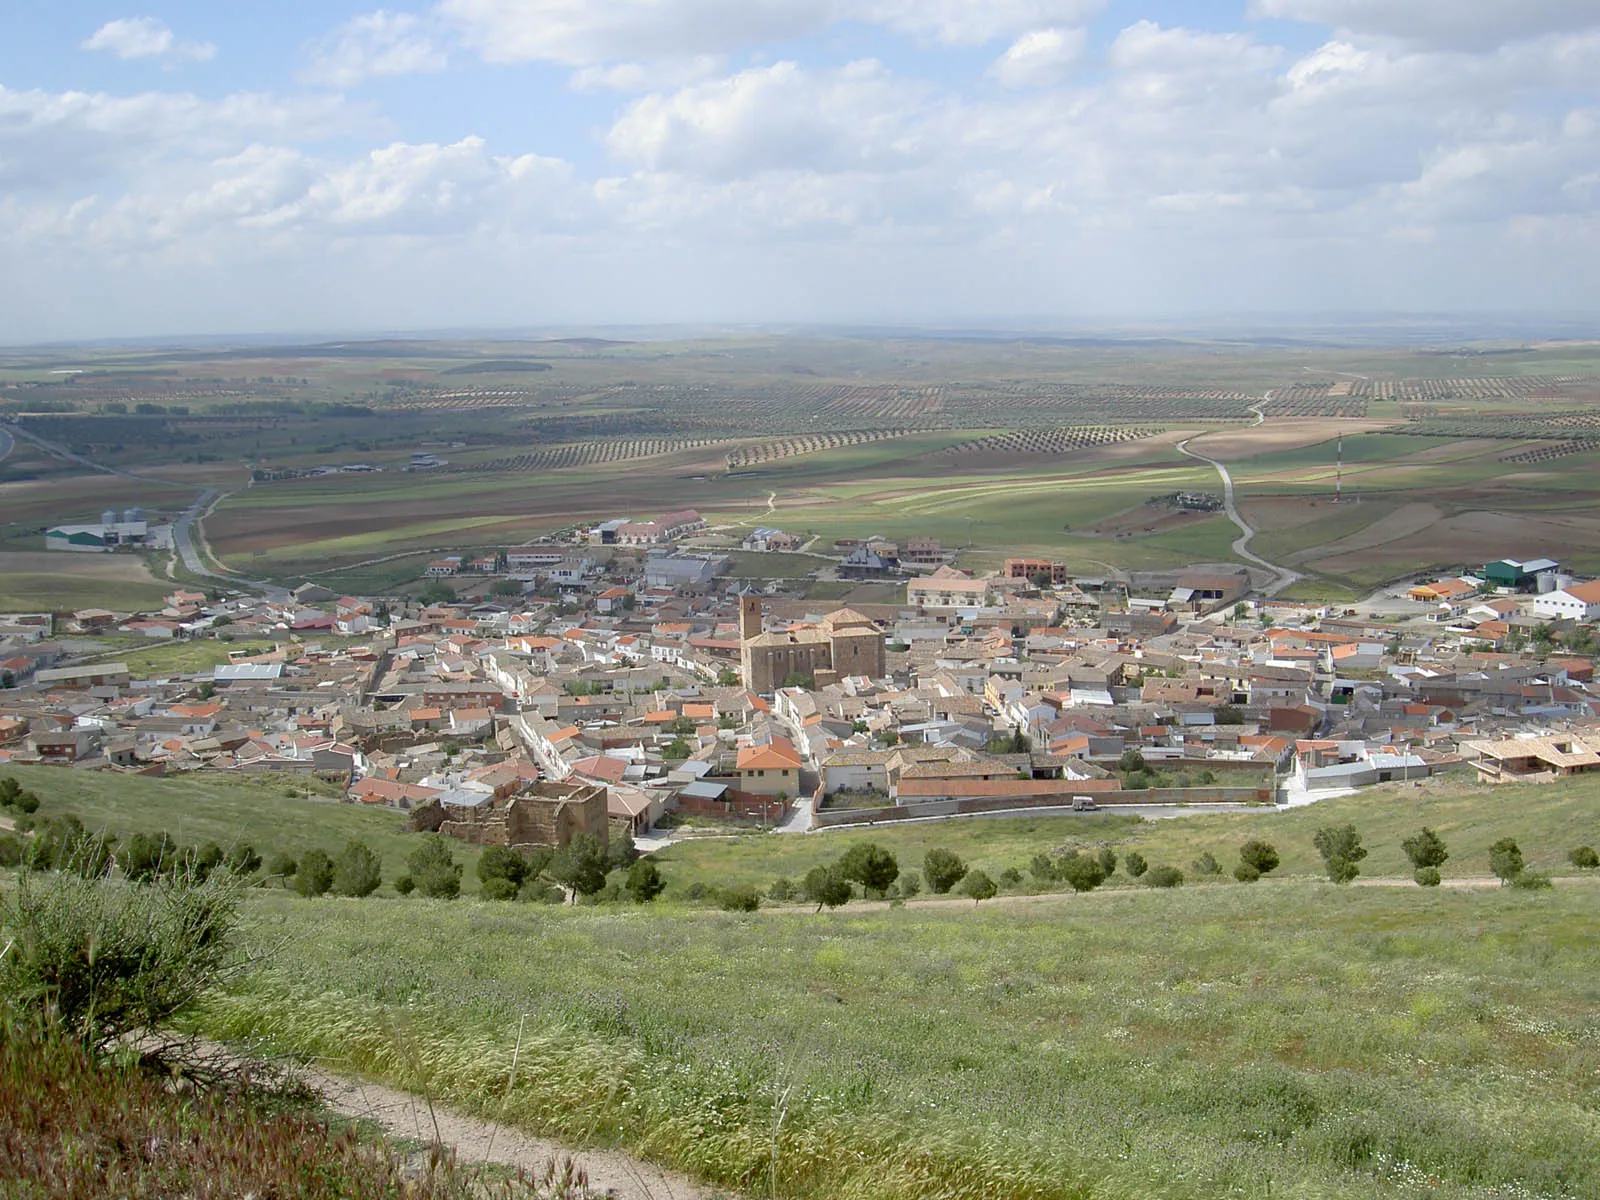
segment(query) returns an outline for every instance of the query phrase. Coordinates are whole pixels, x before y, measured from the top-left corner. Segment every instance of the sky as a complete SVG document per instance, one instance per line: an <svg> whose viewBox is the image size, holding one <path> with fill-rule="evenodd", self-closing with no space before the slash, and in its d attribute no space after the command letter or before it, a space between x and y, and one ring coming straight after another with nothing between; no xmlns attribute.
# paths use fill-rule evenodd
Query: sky
<svg viewBox="0 0 1600 1200"><path fill-rule="evenodd" d="M328 0L235 4L183 0L7 0L0 28L0 342L195 334L712 323L930 324L980 320L1077 323L1193 315L1346 312L1600 312L1600 0L445 0L380 10Z"/></svg>

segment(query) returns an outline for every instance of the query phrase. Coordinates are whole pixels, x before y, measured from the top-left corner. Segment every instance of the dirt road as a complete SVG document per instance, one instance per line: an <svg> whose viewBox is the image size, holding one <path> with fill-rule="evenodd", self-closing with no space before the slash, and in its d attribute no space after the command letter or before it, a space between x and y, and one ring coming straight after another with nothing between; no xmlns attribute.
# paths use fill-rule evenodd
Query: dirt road
<svg viewBox="0 0 1600 1200"><path fill-rule="evenodd" d="M555 1142L537 1138L518 1129L430 1104L423 1098L381 1085L348 1078L312 1066L298 1069L295 1074L322 1096L330 1109L340 1115L372 1122L394 1136L430 1144L436 1141L453 1148L459 1161L470 1163L496 1163L542 1173L548 1163L571 1160L586 1173L591 1190L618 1200L739 1200L735 1193L710 1189L687 1178L614 1151L574 1151Z"/></svg>

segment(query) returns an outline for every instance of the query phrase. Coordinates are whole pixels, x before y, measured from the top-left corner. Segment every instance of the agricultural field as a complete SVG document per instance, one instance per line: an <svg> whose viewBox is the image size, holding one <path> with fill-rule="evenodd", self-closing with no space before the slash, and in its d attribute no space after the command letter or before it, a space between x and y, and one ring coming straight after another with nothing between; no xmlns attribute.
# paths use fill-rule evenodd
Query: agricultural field
<svg viewBox="0 0 1600 1200"><path fill-rule="evenodd" d="M184 351L20 351L0 355L0 416L142 481L85 475L27 445L0 464L0 493L9 521L0 541L60 520L90 519L102 504L179 510L200 486L226 493L204 530L213 549L232 570L289 583L313 574L335 587L406 586L399 557L512 545L582 521L694 506L723 527L798 523L829 538L932 536L981 556L1036 552L1104 572L1232 558L1223 523L1192 545L1169 525L1094 531L1106 521L1178 486L1217 490L1214 472L1176 452L1183 439L1233 465L1244 512L1264 533L1256 547L1309 574L1303 587L1340 595L1467 555L1552 552L1580 568L1600 565L1600 541L1580 524L1595 497L1587 455L1600 430L1600 350L1580 343L1440 349L1395 342L1364 347L1143 339L781 337L752 335L669 342L596 338L448 342L427 340ZM1438 526L1384 541L1382 516L1400 494L1438 507ZM1374 518L1364 526L1319 510L1333 489L1333 442L1345 436L1345 484ZM445 467L407 473L413 453L436 454ZM1376 541L1353 548L1342 540L1370 526ZM356 465L378 471L294 478Z"/></svg>
<svg viewBox="0 0 1600 1200"><path fill-rule="evenodd" d="M173 585L154 576L145 557L133 555L75 554L32 549L14 550L0 545L0 611L70 610L87 607L104 607L116 611L137 611L160 606Z"/></svg>

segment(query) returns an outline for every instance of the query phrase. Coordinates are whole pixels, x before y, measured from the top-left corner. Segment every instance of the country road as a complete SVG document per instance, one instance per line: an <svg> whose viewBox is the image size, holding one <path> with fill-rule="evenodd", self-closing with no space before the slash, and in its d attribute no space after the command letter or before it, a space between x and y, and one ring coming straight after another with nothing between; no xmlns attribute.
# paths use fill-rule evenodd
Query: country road
<svg viewBox="0 0 1600 1200"><path fill-rule="evenodd" d="M1208 464L1218 472L1224 488L1224 512L1242 533L1231 546L1235 555L1273 572L1276 578L1260 591L1264 596L1273 597L1303 577L1300 573L1273 563L1250 551L1247 546L1257 531L1240 516L1235 500L1235 487L1230 473L1224 464L1189 447L1190 437L1175 446L1182 454ZM1256 417L1252 427L1259 426L1266 421L1262 406L1271 399L1273 393L1269 390L1258 403L1249 407Z"/></svg>
<svg viewBox="0 0 1600 1200"><path fill-rule="evenodd" d="M173 524L173 547L190 573L237 587L257 590L275 602L283 602L289 595L287 589L262 581L248 580L220 573L206 565L197 543L196 526L222 496L215 488L199 488L196 497ZM0 460L6 456L16 435L56 457L94 471L122 478L165 486L180 486L167 479L128 472L93 461L65 447L32 434L15 426L2 426L0 432Z"/></svg>
<svg viewBox="0 0 1600 1200"><path fill-rule="evenodd" d="M15 445L15 439L5 427L0 427L0 462L4 461L11 453Z"/></svg>

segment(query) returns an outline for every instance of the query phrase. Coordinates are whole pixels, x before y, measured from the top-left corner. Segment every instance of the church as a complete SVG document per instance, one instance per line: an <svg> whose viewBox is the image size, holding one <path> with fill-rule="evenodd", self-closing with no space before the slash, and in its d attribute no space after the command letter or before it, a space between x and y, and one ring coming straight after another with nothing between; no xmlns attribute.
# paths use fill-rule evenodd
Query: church
<svg viewBox="0 0 1600 1200"><path fill-rule="evenodd" d="M763 608L760 596L741 596L739 626L744 686L758 695L772 693L793 675L812 677L815 687L823 687L849 676L865 676L876 680L885 677L885 636L872 620L847 607L830 614L818 625L797 626L781 632L763 632Z"/></svg>

